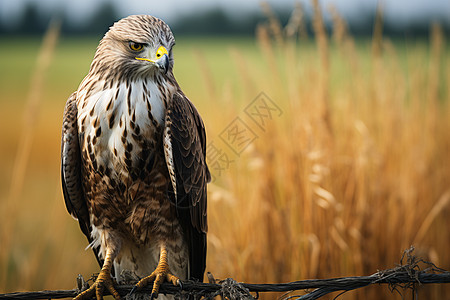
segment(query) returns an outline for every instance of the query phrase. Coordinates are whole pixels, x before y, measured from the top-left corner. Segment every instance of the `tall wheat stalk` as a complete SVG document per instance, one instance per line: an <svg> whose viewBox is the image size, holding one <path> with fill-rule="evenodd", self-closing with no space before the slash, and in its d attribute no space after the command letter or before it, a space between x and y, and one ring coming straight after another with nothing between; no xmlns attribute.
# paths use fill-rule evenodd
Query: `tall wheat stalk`
<svg viewBox="0 0 450 300"><path fill-rule="evenodd" d="M293 40L295 17L285 30L273 30L277 27L269 8L264 8L270 22L258 26L257 37L264 60L265 72L251 72L256 68L247 62L244 82L251 82L269 95L284 110L281 118L274 117L248 152L239 156L237 166L221 181L222 187L212 184L213 200L209 207L212 241L209 249L208 268L218 277L232 276L240 281L255 282L280 282L311 278L369 274L397 263L402 251L413 244L420 255L446 269L450 268L448 249L449 224L444 217L449 213L448 182L450 175L450 158L448 154L450 131L448 96L449 87L439 84L448 80L448 66L442 62L443 34L436 26L432 31L430 60L420 47L408 49L406 70L402 63L405 54L382 34L382 8L378 9L372 43L366 46L368 53L358 49L338 11L331 9L333 22L333 41L328 38L318 0L314 2L314 37L317 50L312 54L304 49L309 45ZM389 290L370 288L346 295L344 299L374 299L394 297ZM426 295L445 296L446 287L427 287ZM280 31L291 35L280 36Z"/></svg>

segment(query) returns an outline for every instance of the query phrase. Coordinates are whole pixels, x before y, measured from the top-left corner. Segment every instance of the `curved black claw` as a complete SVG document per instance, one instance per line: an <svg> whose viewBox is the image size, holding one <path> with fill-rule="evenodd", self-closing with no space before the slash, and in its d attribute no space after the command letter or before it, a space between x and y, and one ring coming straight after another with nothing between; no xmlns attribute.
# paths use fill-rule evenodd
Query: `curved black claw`
<svg viewBox="0 0 450 300"><path fill-rule="evenodd" d="M158 296L158 294L157 294L153 292L152 291L150 299L152 300L157 298Z"/></svg>
<svg viewBox="0 0 450 300"><path fill-rule="evenodd" d="M131 290L128 295L130 296L136 292L137 288L136 284Z"/></svg>
<svg viewBox="0 0 450 300"><path fill-rule="evenodd" d="M178 286L179 286L181 290L183 290L183 286L180 279L179 281L178 279Z"/></svg>

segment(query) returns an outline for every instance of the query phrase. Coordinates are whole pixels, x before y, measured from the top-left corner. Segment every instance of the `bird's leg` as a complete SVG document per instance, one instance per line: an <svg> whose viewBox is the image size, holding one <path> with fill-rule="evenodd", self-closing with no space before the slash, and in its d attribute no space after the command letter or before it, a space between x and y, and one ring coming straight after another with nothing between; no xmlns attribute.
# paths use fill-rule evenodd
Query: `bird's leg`
<svg viewBox="0 0 450 300"><path fill-rule="evenodd" d="M131 293L133 293L135 289L139 289L147 285L153 280L153 285L151 297L153 299L158 296L159 288L161 284L165 280L172 283L174 285L181 285L179 278L170 273L169 263L168 265L167 250L165 244L162 244L160 248L160 256L158 264L155 270L148 276L140 280L133 289Z"/></svg>
<svg viewBox="0 0 450 300"><path fill-rule="evenodd" d="M107 248L106 253L105 260L102 268L96 280L92 286L88 289L77 295L73 300L90 299L95 295L97 300L103 299L103 292L105 288L111 293L115 299L121 299L119 294L114 287L113 281L111 277L111 270L115 256L117 255L117 251L113 251L111 248Z"/></svg>

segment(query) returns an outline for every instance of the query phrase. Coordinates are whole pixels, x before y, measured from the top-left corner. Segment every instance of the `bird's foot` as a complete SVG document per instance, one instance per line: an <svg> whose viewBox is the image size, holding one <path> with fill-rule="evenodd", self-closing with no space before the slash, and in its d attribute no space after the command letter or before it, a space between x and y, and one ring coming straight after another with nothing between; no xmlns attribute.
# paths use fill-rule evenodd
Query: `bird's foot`
<svg viewBox="0 0 450 300"><path fill-rule="evenodd" d="M181 282L177 276L171 274L167 260L167 253L165 247L162 247L160 255L160 259L157 268L148 276L140 280L135 286L130 293L131 294L137 290L142 288L146 286L153 281L153 286L151 295L151 299L156 299L158 296L160 286L164 281L171 282L173 285L182 287Z"/></svg>
<svg viewBox="0 0 450 300"><path fill-rule="evenodd" d="M102 269L97 278L91 287L77 295L74 299L75 300L91 299L95 295L96 299L99 300L103 299L103 295L105 288L111 293L116 300L121 298L119 294L114 287L114 284L110 274L109 270L104 270Z"/></svg>
<svg viewBox="0 0 450 300"><path fill-rule="evenodd" d="M150 275L140 280L135 286L130 293L131 294L137 290L142 288L146 286L153 281L153 286L151 295L151 299L155 299L158 297L159 289L160 285L165 281L170 282L176 286L181 286L181 282L180 282L179 278L170 273L169 268L160 268L160 265L158 265L157 269Z"/></svg>

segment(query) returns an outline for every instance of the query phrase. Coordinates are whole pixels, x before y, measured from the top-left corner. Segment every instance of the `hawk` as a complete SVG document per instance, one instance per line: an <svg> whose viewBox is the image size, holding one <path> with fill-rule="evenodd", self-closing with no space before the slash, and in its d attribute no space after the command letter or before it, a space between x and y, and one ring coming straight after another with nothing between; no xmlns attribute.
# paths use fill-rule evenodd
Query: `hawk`
<svg viewBox="0 0 450 300"><path fill-rule="evenodd" d="M121 297L114 287L113 277L120 283L126 275L139 282L134 288L140 288L153 281L152 298L157 297L160 284L165 280L177 285L181 280L192 279L202 281L206 265L207 199L206 185L210 180L210 174L205 161L206 141L204 124L197 110L180 88L173 74L174 60L172 50L175 43L174 37L169 27L164 21L150 15L133 15L125 18L115 23L100 41L88 74L67 101L64 112L62 133L61 170L63 192L67 210L78 222L93 249L101 269L96 281L89 289L78 295L75 299L102 298L105 288L117 299Z"/></svg>

